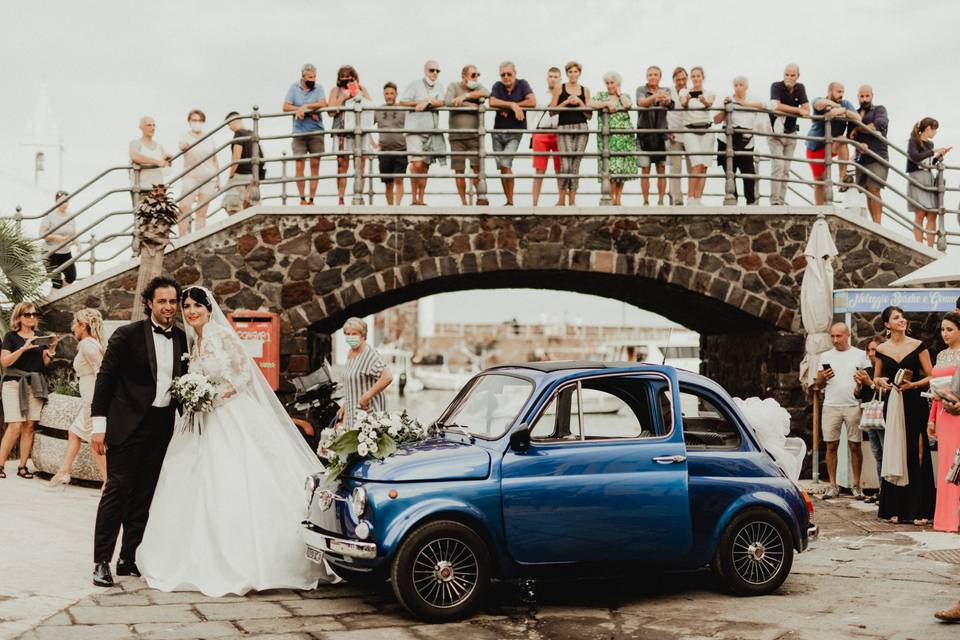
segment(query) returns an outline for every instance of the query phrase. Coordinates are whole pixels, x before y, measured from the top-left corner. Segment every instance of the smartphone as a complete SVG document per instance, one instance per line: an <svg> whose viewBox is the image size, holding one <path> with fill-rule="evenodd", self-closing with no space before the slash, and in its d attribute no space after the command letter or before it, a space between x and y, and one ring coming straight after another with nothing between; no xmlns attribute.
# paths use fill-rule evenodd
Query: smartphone
<svg viewBox="0 0 960 640"><path fill-rule="evenodd" d="M701 96L703 92L701 91L690 91L688 95L692 98L697 98Z"/></svg>
<svg viewBox="0 0 960 640"><path fill-rule="evenodd" d="M823 363L822 365L822 369L825 371L833 369L829 363Z"/></svg>
<svg viewBox="0 0 960 640"><path fill-rule="evenodd" d="M354 82L350 82L347 86L349 92L351 97L355 97L359 91L358 83Z"/></svg>
<svg viewBox="0 0 960 640"><path fill-rule="evenodd" d="M45 336L38 336L34 338L32 344L36 346L48 346L52 344L53 336L51 335L47 335Z"/></svg>

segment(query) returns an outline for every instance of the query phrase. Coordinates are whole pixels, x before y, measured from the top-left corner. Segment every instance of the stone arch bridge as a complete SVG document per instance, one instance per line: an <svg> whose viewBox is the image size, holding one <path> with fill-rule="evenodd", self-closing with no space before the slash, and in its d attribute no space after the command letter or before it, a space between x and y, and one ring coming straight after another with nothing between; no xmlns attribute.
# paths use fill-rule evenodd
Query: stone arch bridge
<svg viewBox="0 0 960 640"><path fill-rule="evenodd" d="M803 346L799 309L800 280L805 263L803 249L818 210L811 208L759 208L665 209L650 213L611 208L517 209L491 211L486 208L256 207L174 243L166 255L164 269L184 285L201 284L213 290L226 310L266 308L281 314L281 374L287 378L310 371L329 350L329 336L348 316L369 314L430 294L464 289L530 287L590 293L620 300L661 314L701 333L703 370L735 394L771 396L792 409L801 425L803 401L796 376ZM882 286L931 260L935 254L858 217L830 208L823 210L841 253L836 262L836 287ZM54 292L44 312L48 328L68 332L71 311L88 306L100 309L109 320L130 318L138 263L132 261Z"/></svg>

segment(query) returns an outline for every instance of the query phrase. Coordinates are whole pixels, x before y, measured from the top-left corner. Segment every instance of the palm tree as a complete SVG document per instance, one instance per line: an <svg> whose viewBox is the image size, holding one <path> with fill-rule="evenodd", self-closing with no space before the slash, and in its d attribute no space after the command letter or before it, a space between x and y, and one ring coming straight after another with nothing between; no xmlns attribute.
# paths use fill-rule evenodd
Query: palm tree
<svg viewBox="0 0 960 640"><path fill-rule="evenodd" d="M8 220L0 220L0 296L8 303L14 304L25 301L37 302L43 298L41 290L48 276L37 243L22 236L15 224ZM0 329L4 334L9 328L9 308L4 308L0 316Z"/></svg>
<svg viewBox="0 0 960 640"><path fill-rule="evenodd" d="M139 303L140 296L147 283L155 277L162 275L163 269L163 258L166 247L170 244L170 233L172 226L176 224L180 214L179 208L167 193L164 185L159 184L141 200L135 212L136 224L136 233L133 250L140 255L140 263L132 313L132 320L140 320L145 317L143 305Z"/></svg>

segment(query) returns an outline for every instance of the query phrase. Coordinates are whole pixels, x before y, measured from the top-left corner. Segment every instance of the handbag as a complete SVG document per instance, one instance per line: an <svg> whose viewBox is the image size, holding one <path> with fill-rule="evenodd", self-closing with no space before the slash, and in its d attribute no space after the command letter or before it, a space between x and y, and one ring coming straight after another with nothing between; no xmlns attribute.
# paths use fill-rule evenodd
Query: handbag
<svg viewBox="0 0 960 640"><path fill-rule="evenodd" d="M954 455L952 463L945 477L947 483L960 485L960 448L958 448Z"/></svg>
<svg viewBox="0 0 960 640"><path fill-rule="evenodd" d="M866 431L881 431L885 429L884 408L882 398L882 392L878 388L874 394L873 399L863 404L860 425L860 429Z"/></svg>

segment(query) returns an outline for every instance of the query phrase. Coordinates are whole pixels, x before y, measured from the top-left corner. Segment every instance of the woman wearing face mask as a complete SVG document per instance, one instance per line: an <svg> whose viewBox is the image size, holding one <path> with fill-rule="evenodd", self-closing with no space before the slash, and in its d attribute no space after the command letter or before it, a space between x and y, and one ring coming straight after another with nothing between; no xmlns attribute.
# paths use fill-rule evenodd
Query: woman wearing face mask
<svg viewBox="0 0 960 640"><path fill-rule="evenodd" d="M960 447L960 399L956 402L950 402L957 396L951 391L946 391L947 399L935 398L930 412L927 430L928 436L937 438L939 455L936 477L941 480L937 492L934 526L934 530L956 533L960 530L960 485L943 482L952 463L955 453ZM945 315L941 324L941 335L947 348L939 353L932 374L934 378L951 378L960 364L960 314L952 312Z"/></svg>
<svg viewBox="0 0 960 640"><path fill-rule="evenodd" d="M334 129L351 129L356 126L352 110L355 101L373 104L365 87L360 84L357 71L351 65L344 65L337 71L337 85L331 90L328 105L333 108L343 106L347 111L342 110L331 113ZM346 174L354 148L354 134L337 134L335 138L337 152L341 154L337 156L338 176ZM337 177L339 204L343 206L347 181L346 177ZM370 151L369 134L363 134L362 139L363 152ZM373 112L370 111L370 122L362 121L363 128L367 129L373 126ZM355 171L363 172L365 161L361 158L360 167L354 167Z"/></svg>
<svg viewBox="0 0 960 640"><path fill-rule="evenodd" d="M386 400L383 393L392 381L392 373L378 352L366 342L367 330L366 322L359 318L353 317L346 321L343 328L345 339L350 349L346 371L344 375L343 386L345 393L338 418L348 429L353 426L355 410L378 412L386 411Z"/></svg>
<svg viewBox="0 0 960 640"><path fill-rule="evenodd" d="M220 189L219 173L220 169L215 151L216 147L213 137L206 138L202 142L198 142L204 135L205 113L198 109L189 111L188 118L189 130L181 138L179 142L180 148L183 152L184 170L193 169L180 180L182 185L180 199L181 220L179 224L179 235L182 237L191 231L191 218L196 220L196 231L204 227L209 202ZM193 206L198 206L192 217L188 215Z"/></svg>

